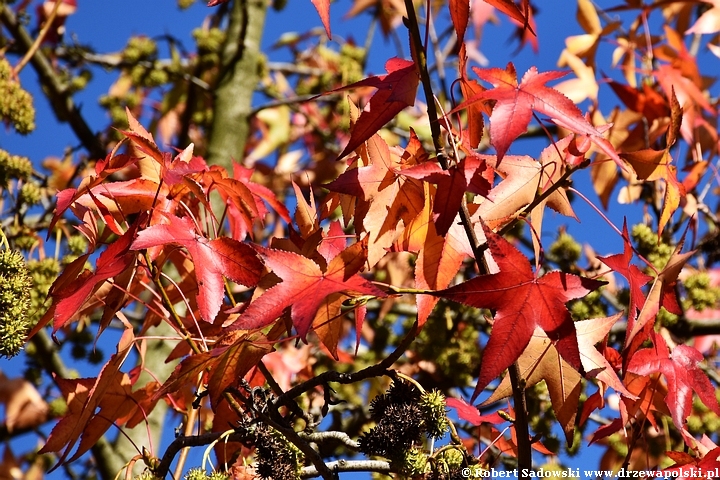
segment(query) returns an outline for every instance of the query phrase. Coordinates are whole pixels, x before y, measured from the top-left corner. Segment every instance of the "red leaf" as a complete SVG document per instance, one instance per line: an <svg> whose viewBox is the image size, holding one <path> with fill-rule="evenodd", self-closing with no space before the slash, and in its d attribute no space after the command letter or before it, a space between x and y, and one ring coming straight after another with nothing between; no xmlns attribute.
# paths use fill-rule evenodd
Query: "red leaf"
<svg viewBox="0 0 720 480"><path fill-rule="evenodd" d="M439 296L480 308L488 308L496 311L492 333L483 354L480 373L474 396L478 395L488 384L519 358L529 343L535 329L538 325L554 343L561 356L578 371L582 368L574 324L565 304L572 299L581 298L604 283L560 272L551 272L537 279L526 257L503 238L488 230L486 234L490 250L500 269L499 273L479 276L456 286L437 292Z"/></svg>
<svg viewBox="0 0 720 480"><path fill-rule="evenodd" d="M396 58L392 58L386 62L385 68L388 74L384 76L373 76L347 86L336 89L327 93L332 93L359 87L373 87L379 89L372 97L353 127L349 142L337 159L343 158L367 140L406 107L414 105L416 93L419 82L419 75L414 62Z"/></svg>
<svg viewBox="0 0 720 480"><path fill-rule="evenodd" d="M189 384L193 385L197 383L198 375L208 371L208 377L207 383L212 406L217 406L224 391L231 386L236 386L241 379L267 354L273 350L271 341L276 339L271 332L268 337L258 332L250 334L235 332L231 336L237 336L231 344L218 347L211 351L190 356L181 362L162 386L154 395L152 399L159 399L165 395L179 391L182 387Z"/></svg>
<svg viewBox="0 0 720 480"><path fill-rule="evenodd" d="M161 245L176 244L185 247L193 258L198 286L197 300L202 318L209 322L213 321L220 309L224 295L223 275L245 286L254 286L259 279L262 269L262 265L250 246L226 237L211 240L196 234L193 222L187 217L179 218L169 214L169 224L154 225L139 233L131 247L134 251Z"/></svg>
<svg viewBox="0 0 720 480"><path fill-rule="evenodd" d="M637 315L645 300L641 287L647 284L653 278L648 275L644 274L636 265L632 265L633 250L630 241L627 226L627 221L625 220L623 226L623 230L624 250L623 254L618 254L606 257L598 257L602 262L616 272L620 274L628 280L630 292L630 300L628 316L628 330L632 331Z"/></svg>
<svg viewBox="0 0 720 480"><path fill-rule="evenodd" d="M359 149L360 155L357 163L364 162L366 166L350 168L334 181L326 185L329 190L358 197L355 213L356 231L367 234L368 242L368 263L370 268L383 256L405 227L417 217L425 203L423 183L403 174L408 167L426 161L427 156L419 140L413 135L402 157L392 152L381 137L374 135Z"/></svg>
<svg viewBox="0 0 720 480"><path fill-rule="evenodd" d="M186 175L188 175L208 170L208 166L203 158L197 156L193 156L194 144L191 143L188 147L173 158L169 153L163 153L163 163L161 169L161 173L164 183L172 186L181 183Z"/></svg>
<svg viewBox="0 0 720 480"><path fill-rule="evenodd" d="M492 145L497 149L498 161L502 160L510 145L518 136L525 132L532 117L532 111L546 115L558 125L578 134L588 136L593 143L623 168L625 167L614 148L584 116L573 102L559 91L545 85L548 82L563 77L567 73L555 71L539 73L535 67L531 67L524 75L518 86L516 73L513 65L509 64L505 71L498 68L484 69L472 68L480 79L492 84L495 88L481 92L455 109L463 109L479 101L490 99L497 100L490 118L491 126L490 133Z"/></svg>
<svg viewBox="0 0 720 480"><path fill-rule="evenodd" d="M596 349L595 345L603 341L609 333L611 328L622 315L622 311L614 316L602 318L596 318L575 322L582 363L588 378L592 377L596 378L605 385L611 387L617 392L628 398L636 399L637 397L628 391L618 377L608 359Z"/></svg>
<svg viewBox="0 0 720 480"><path fill-rule="evenodd" d="M526 16L518 7L512 0L482 0L486 3L496 8L510 17L515 20L524 25L528 25L528 20ZM528 0L524 0L524 4L527 9Z"/></svg>
<svg viewBox="0 0 720 480"><path fill-rule="evenodd" d="M269 289L252 302L233 325L231 329L253 329L265 327L279 318L289 306L293 324L302 338L306 336L318 310L327 296L336 292L355 292L378 297L386 297L385 293L357 274L365 262L366 252L363 243L356 243L346 249L330 261L326 271L322 272L318 264L310 259L291 252L260 247L256 247L266 264L283 281Z"/></svg>
<svg viewBox="0 0 720 480"><path fill-rule="evenodd" d="M560 357L558 352L546 336L536 329L528 345L521 356L517 361L517 366L520 376L525 382L525 388L529 388L544 379L550 396L552 406L555 416L565 432L568 444L571 445L575 428L575 421L577 414L580 395L582 388L582 376L565 361ZM512 395L513 391L509 375L505 376L489 398L484 401L481 405L488 405Z"/></svg>
<svg viewBox="0 0 720 480"><path fill-rule="evenodd" d="M685 235L681 238L667 263L661 272L659 272L652 285L645 301L634 325L628 327L625 344L625 349L635 350L645 339L644 335L637 336L642 331L647 331L646 326L650 327L656 319L656 315L661 306L670 312L679 315L683 314L677 302L677 294L675 290L675 283L684 265L696 251L691 251L684 253L679 253L683 250Z"/></svg>
<svg viewBox="0 0 720 480"><path fill-rule="evenodd" d="M320 17L326 32L329 39L333 39L332 38L330 27L330 20L329 16L330 0L311 0L311 2L315 7Z"/></svg>
<svg viewBox="0 0 720 480"><path fill-rule="evenodd" d="M702 354L693 347L685 345L677 345L670 354L665 339L661 335L651 332L654 347L638 350L632 357L628 366L628 371L640 375L650 375L656 372L660 372L665 376L668 386L668 393L666 401L676 428L680 431L689 446L694 447L694 439L685 428L685 422L692 409L692 390L696 392L704 405L720 416L720 407L715 395L715 390L707 376L698 365L704 358Z"/></svg>
<svg viewBox="0 0 720 480"><path fill-rule="evenodd" d="M133 225L125 234L109 245L105 251L101 253L96 262L95 273L86 270L72 282L52 293L52 297L58 301L54 305L55 309L53 325L53 330L56 331L70 321L97 289L101 286L104 281L116 276L134 266L136 255L128 250L135 235L137 225Z"/></svg>
<svg viewBox="0 0 720 480"><path fill-rule="evenodd" d="M451 397L446 399L446 404L447 406L456 410L459 418L477 426L483 423L501 424L505 421L495 412L489 415L481 415L476 407L468 403L463 399L459 399Z"/></svg>
<svg viewBox="0 0 720 480"><path fill-rule="evenodd" d="M450 14L456 33L458 44L464 45L464 36L469 22L470 6L470 2L466 0L450 0L448 3Z"/></svg>
<svg viewBox="0 0 720 480"><path fill-rule="evenodd" d="M39 453L56 452L63 451L58 460L58 465L65 462L81 435L83 439L75 454L67 462L74 460L92 447L96 442L113 424L113 420L128 419L138 406L134 399L128 375L119 371L129 352L134 340L131 328L123 333L118 350L103 367L97 378L74 379L63 379L56 376L55 381L66 400L68 409L66 414L54 427L46 443Z"/></svg>
<svg viewBox="0 0 720 480"><path fill-rule="evenodd" d="M664 478L692 479L695 478L712 478L717 470L720 466L720 446L708 451L702 458L693 457L683 452L675 452L669 451L665 453L676 462L674 465L661 471Z"/></svg>
<svg viewBox="0 0 720 480"><path fill-rule="evenodd" d="M437 184L437 190L434 198L433 207L436 228L439 235L444 236L449 230L459 211L464 195L468 192L486 196L491 189L494 176L494 170L486 165L485 159L475 153L465 157L456 165L451 166L448 170L442 170L437 164L425 163L402 171L403 175Z"/></svg>

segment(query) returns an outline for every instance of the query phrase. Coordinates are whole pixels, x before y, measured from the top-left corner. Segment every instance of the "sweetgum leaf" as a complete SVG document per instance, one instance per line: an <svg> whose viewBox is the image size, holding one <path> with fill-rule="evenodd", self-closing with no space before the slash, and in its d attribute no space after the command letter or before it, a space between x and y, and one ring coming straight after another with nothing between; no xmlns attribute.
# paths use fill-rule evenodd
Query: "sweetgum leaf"
<svg viewBox="0 0 720 480"><path fill-rule="evenodd" d="M632 356L628 366L628 371L639 375L648 376L657 372L661 373L665 376L668 387L666 402L671 414L673 422L682 435L688 445L694 446L694 439L685 428L685 423L692 410L692 391L696 392L703 403L716 414L720 416L720 407L715 395L715 389L707 376L698 365L704 359L703 355L693 347L686 345L678 345L670 352L663 336L652 332L653 347L639 350Z"/></svg>
<svg viewBox="0 0 720 480"><path fill-rule="evenodd" d="M97 259L95 271L84 270L76 279L52 291L54 313L53 322L53 328L55 332L62 327L74 317L93 293L97 291L105 281L119 275L130 268L134 267L136 255L130 251L130 245L137 229L136 223L123 235L108 246L106 250L101 253ZM72 265L81 267L84 262ZM66 280L62 276L58 279ZM37 331L37 325L33 331ZM42 325L41 321L38 325Z"/></svg>
<svg viewBox="0 0 720 480"><path fill-rule="evenodd" d="M406 107L414 105L416 92L419 82L419 76L417 68L414 62L398 58L392 58L386 62L385 68L388 74L383 76L373 76L327 93L333 93L359 87L373 87L378 89L369 102L352 128L350 140L337 159L342 159L361 145L376 133L387 123Z"/></svg>
<svg viewBox="0 0 720 480"><path fill-rule="evenodd" d="M519 358L529 343L536 327L540 327L554 344L561 356L577 371L582 369L575 327L565 303L573 299L580 298L601 286L603 282L555 271L538 278L534 274L527 258L502 237L486 229L487 241L493 257L500 269L499 273L479 276L460 284L435 293L439 296L479 308L488 308L496 312L492 331L483 355L480 373L474 396L478 395L488 384Z"/></svg>
<svg viewBox="0 0 720 480"><path fill-rule="evenodd" d="M599 260L616 272L620 274L628 280L630 292L630 301L628 315L628 329L632 331L637 316L645 301L645 297L642 291L642 287L648 283L653 278L645 274L635 265L631 264L633 255L633 251L627 227L627 221L625 220L623 226L623 230L624 250L622 254L617 254L605 257L598 257Z"/></svg>
<svg viewBox="0 0 720 480"><path fill-rule="evenodd" d="M224 288L223 275L242 285L250 287L256 285L262 271L262 265L252 248L245 244L226 237L210 240L196 233L193 222L188 218L168 215L170 223L154 225L139 233L131 247L134 251L162 245L175 244L185 247L193 259L198 286L197 300L202 318L211 323L219 312L224 296Z"/></svg>
<svg viewBox="0 0 720 480"><path fill-rule="evenodd" d="M362 243L355 243L333 258L328 264L327 270L323 272L318 264L308 258L291 252L260 247L256 247L266 265L283 281L269 289L251 303L230 329L253 329L265 327L276 320L289 308L293 324L301 337L305 338L320 307L328 296L337 292L353 292L385 298L385 293L370 282L357 274L364 264L366 256L366 246Z"/></svg>
<svg viewBox="0 0 720 480"><path fill-rule="evenodd" d="M455 110L464 109L478 102L490 99L497 101L490 116L491 127L490 131L491 143L496 148L499 163L514 140L526 131L534 111L547 116L560 126L580 135L587 135L594 144L617 163L621 168L625 168L613 146L602 136L601 132L586 119L576 105L568 98L557 90L546 85L547 82L563 77L567 73L558 71L540 72L533 66L524 75L519 85L513 64L509 64L505 70L497 68L484 69L472 68L480 79L493 85L494 88L480 92L460 105Z"/></svg>
<svg viewBox="0 0 720 480"><path fill-rule="evenodd" d="M476 407L468 403L463 399L459 399L451 397L446 399L446 405L451 408L456 410L459 418L479 427L480 423L486 423L499 424L505 421L495 412L489 415L481 415Z"/></svg>

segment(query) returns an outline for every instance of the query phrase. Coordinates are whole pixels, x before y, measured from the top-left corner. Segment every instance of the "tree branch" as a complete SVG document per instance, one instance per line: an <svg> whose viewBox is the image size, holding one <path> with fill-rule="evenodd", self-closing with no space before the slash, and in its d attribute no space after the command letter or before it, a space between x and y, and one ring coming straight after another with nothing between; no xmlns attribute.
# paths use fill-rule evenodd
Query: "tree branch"
<svg viewBox="0 0 720 480"><path fill-rule="evenodd" d="M223 166L231 173L233 159L239 161L243 159L250 128L249 122L252 110L252 97L258 81L258 66L260 58L260 47L267 6L262 0L236 0L230 9L230 15L225 44L221 53L221 71L217 88L213 112L213 120L208 147L207 159L210 164Z"/></svg>
<svg viewBox="0 0 720 480"><path fill-rule="evenodd" d="M209 445L220 438L224 432L214 432L193 436L179 436L167 447L159 465L153 472L156 477L161 478L165 478L169 472L172 463L178 452L185 448ZM245 442L251 439L249 436L236 432L227 436L228 442Z"/></svg>
<svg viewBox="0 0 720 480"><path fill-rule="evenodd" d="M373 460L363 460L357 461L337 460L339 461L328 462L326 465L331 472L335 474L342 472L374 472L387 474L392 472L391 467L389 462ZM301 473L301 478L311 478L320 476L320 474L314 466L304 467Z"/></svg>
<svg viewBox="0 0 720 480"><path fill-rule="evenodd" d="M402 341L394 351L379 363L366 368L357 372L348 374L335 371L328 371L310 379L303 383L294 387L276 399L274 403L276 407L285 406L299 396L313 389L318 386L330 383L350 384L370 378L382 376L393 376L390 368L404 353L415 338L418 332L418 325L416 321L413 326Z"/></svg>
<svg viewBox="0 0 720 480"><path fill-rule="evenodd" d="M309 442L320 444L331 441L336 442L340 442L349 448L357 451L359 448L359 443L351 439L345 432L335 431L325 431L327 432L305 433L299 433L300 438Z"/></svg>
<svg viewBox="0 0 720 480"><path fill-rule="evenodd" d="M32 56L30 61L39 78L40 82L45 89L56 117L61 122L68 122L77 137L93 159L100 159L105 157L105 149L98 137L90 128L75 104L69 91L60 81L48 58L38 49ZM14 38L23 53L29 52L33 45L33 40L25 29L19 22L11 8L3 3L0 7L0 20Z"/></svg>

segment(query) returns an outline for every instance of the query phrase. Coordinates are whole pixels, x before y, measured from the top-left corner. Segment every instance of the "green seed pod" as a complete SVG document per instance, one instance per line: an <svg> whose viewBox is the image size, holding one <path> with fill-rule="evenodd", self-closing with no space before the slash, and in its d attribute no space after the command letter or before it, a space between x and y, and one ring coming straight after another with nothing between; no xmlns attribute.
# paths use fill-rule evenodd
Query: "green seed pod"
<svg viewBox="0 0 720 480"><path fill-rule="evenodd" d="M574 237L563 231L549 248L550 258L560 264L563 269L567 269L578 261L581 255L582 249L581 245L575 241Z"/></svg>
<svg viewBox="0 0 720 480"><path fill-rule="evenodd" d="M185 480L208 480L209 478L206 472L202 469L198 467L199 468L193 468L188 471L184 477Z"/></svg>
<svg viewBox="0 0 720 480"><path fill-rule="evenodd" d="M0 149L0 186L6 186L9 180L13 179L27 181L30 177L32 175L33 169L31 161L26 157L15 155L11 155L6 151Z"/></svg>
<svg viewBox="0 0 720 480"><path fill-rule="evenodd" d="M446 412L446 403L445 396L437 390L433 390L422 395L420 399L420 407L422 411L428 436L438 439L443 437L449 428Z"/></svg>
<svg viewBox="0 0 720 480"><path fill-rule="evenodd" d="M12 78L12 68L4 57L0 59L0 97L2 100L0 103L0 118L11 123L18 133L24 135L34 130L35 126L34 122L35 112L32 96L20 86L21 85Z"/></svg>
<svg viewBox="0 0 720 480"><path fill-rule="evenodd" d="M464 455L461 451L456 448L450 448L442 451L436 458L437 462L446 465L449 471L457 470L457 469L461 468L465 461Z"/></svg>
<svg viewBox="0 0 720 480"><path fill-rule="evenodd" d="M157 480L157 477L154 475L149 471L144 471L144 472L140 474L133 477L133 480Z"/></svg>
<svg viewBox="0 0 720 480"><path fill-rule="evenodd" d="M228 480L231 478L230 477L227 473L215 471L216 472L211 473L209 477L209 480Z"/></svg>
<svg viewBox="0 0 720 480"><path fill-rule="evenodd" d="M67 245L69 250L71 254L76 255L80 255L86 252L87 246L87 241L85 237L81 235L73 235L68 238Z"/></svg>
<svg viewBox="0 0 720 480"><path fill-rule="evenodd" d="M34 182L30 182L23 184L19 194L19 201L24 204L31 206L38 204L42 198L42 191L40 185Z"/></svg>
<svg viewBox="0 0 720 480"><path fill-rule="evenodd" d="M400 472L408 477L412 477L425 474L429 469L428 457L424 452L417 448L412 448L406 451L400 463Z"/></svg>
<svg viewBox="0 0 720 480"><path fill-rule="evenodd" d="M30 326L28 318L28 312L31 304L30 293L32 286L32 279L28 271L23 255L17 251L3 250L0 254L0 356L13 357L21 350Z"/></svg>

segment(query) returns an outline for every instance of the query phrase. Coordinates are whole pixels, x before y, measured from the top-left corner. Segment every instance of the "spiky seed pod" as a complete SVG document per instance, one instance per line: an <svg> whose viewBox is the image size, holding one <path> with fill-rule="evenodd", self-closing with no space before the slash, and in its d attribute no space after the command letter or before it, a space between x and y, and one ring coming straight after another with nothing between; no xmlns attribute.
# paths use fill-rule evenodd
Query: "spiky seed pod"
<svg viewBox="0 0 720 480"><path fill-rule="evenodd" d="M377 396L370 402L370 413L372 419L378 422L385 416L387 407L393 404L397 405L409 403L416 403L420 398L420 392L414 385L400 381L394 382L386 393Z"/></svg>
<svg viewBox="0 0 720 480"><path fill-rule="evenodd" d="M40 185L34 182L30 182L23 184L19 194L19 201L23 204L30 206L40 203L42 196L42 191Z"/></svg>
<svg viewBox="0 0 720 480"><path fill-rule="evenodd" d="M381 421L385 414L386 410L390 404L390 402L386 394L382 394L376 396L370 403L369 411L371 419L377 422Z"/></svg>
<svg viewBox="0 0 720 480"><path fill-rule="evenodd" d="M184 479L187 480L208 480L208 476L204 469L199 468L192 468L185 474Z"/></svg>
<svg viewBox="0 0 720 480"><path fill-rule="evenodd" d="M255 428L255 442L257 462L256 470L260 478L276 480L295 480L299 478L299 474L302 463L302 456L301 452L278 432L270 427L260 424Z"/></svg>
<svg viewBox="0 0 720 480"><path fill-rule="evenodd" d="M422 412L417 403L408 403L406 404L390 404L385 410L385 414L375 427L368 432L361 435L358 441L360 451L369 455L377 455L392 459L399 459L414 443L419 442L424 431L422 419Z"/></svg>
<svg viewBox="0 0 720 480"><path fill-rule="evenodd" d="M148 37L144 36L136 36L130 38L123 52L122 51L123 60L130 64L136 64L138 61L152 57L157 54L157 45L155 41Z"/></svg>
<svg viewBox="0 0 720 480"><path fill-rule="evenodd" d="M436 459L436 463L446 468L448 472L460 469L465 462L465 458L462 452L456 448L448 448L439 453Z"/></svg>
<svg viewBox="0 0 720 480"><path fill-rule="evenodd" d="M229 480L230 478L229 474L222 472L215 471L210 474L209 479L210 480Z"/></svg>
<svg viewBox="0 0 720 480"><path fill-rule="evenodd" d="M30 294L32 286L32 280L27 268L23 255L18 251L2 250L0 254L0 356L13 357L21 350L30 325L28 318L28 312L31 303Z"/></svg>
<svg viewBox="0 0 720 480"><path fill-rule="evenodd" d="M387 395L391 402L396 404L405 403L415 403L419 401L421 394L417 387L413 384L402 381L394 381L387 393Z"/></svg>
<svg viewBox="0 0 720 480"><path fill-rule="evenodd" d="M411 448L405 452L399 466L399 471L404 475L410 477L421 475L423 475L428 472L429 468L428 456L421 450L417 448Z"/></svg>
<svg viewBox="0 0 720 480"><path fill-rule="evenodd" d="M158 477L157 477L149 471L145 471L141 474L133 476L133 480L158 480Z"/></svg>
<svg viewBox="0 0 720 480"><path fill-rule="evenodd" d="M433 390L422 395L419 402L420 407L423 413L423 417L426 431L428 436L437 439L442 438L448 430L449 426L446 414L446 403L445 396L437 390Z"/></svg>
<svg viewBox="0 0 720 480"><path fill-rule="evenodd" d="M580 244L576 242L574 238L566 232L561 232L554 243L549 247L550 258L554 261L558 262L563 270L570 268L573 265L579 260L582 252L582 248Z"/></svg>
<svg viewBox="0 0 720 480"><path fill-rule="evenodd" d="M470 472L469 473L469 478L482 478L487 476L487 468L479 464L472 464L474 465L469 465Z"/></svg>
<svg viewBox="0 0 720 480"><path fill-rule="evenodd" d="M23 156L13 155L4 150L0 149L0 187L5 187L11 179L27 181L32 174L33 170L32 163L28 158Z"/></svg>

